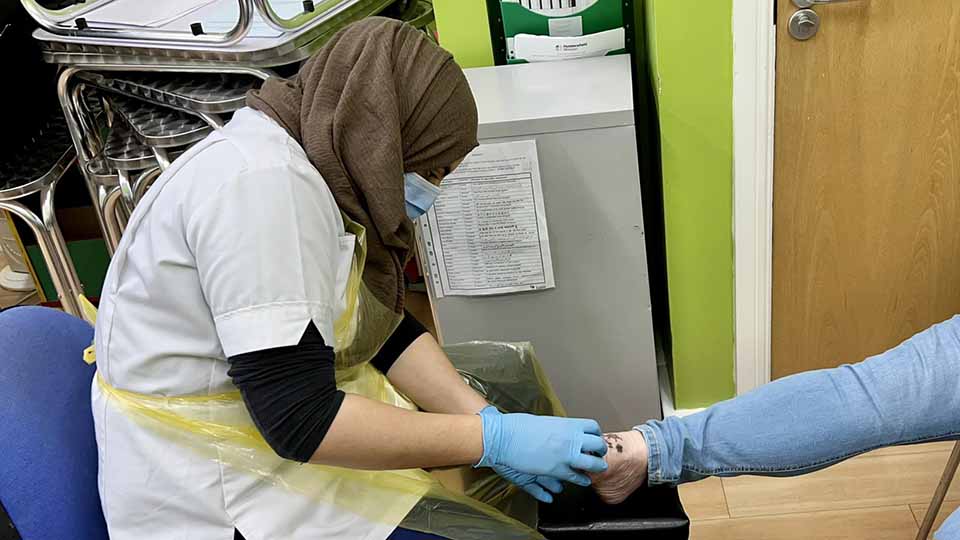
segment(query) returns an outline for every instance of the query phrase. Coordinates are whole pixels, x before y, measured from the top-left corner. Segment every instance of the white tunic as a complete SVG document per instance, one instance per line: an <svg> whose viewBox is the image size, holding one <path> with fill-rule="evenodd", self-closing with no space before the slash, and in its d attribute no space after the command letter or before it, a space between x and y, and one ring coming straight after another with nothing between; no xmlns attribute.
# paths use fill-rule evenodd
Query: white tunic
<svg viewBox="0 0 960 540"><path fill-rule="evenodd" d="M354 245L353 236L346 234L334 197L301 148L280 126L258 111L243 109L223 128L195 146L160 177L135 210L109 269L102 294L96 334L97 364L101 376L113 387L140 393L169 396L216 394L235 390L227 374L227 357L247 352L297 344L311 319L328 343L333 343L333 323L339 314ZM300 496L203 457L136 423L100 392L95 381L92 394L99 453L100 492L111 540L232 540L235 526L249 540L348 538L382 540L393 531L390 526L370 522L344 510Z"/></svg>

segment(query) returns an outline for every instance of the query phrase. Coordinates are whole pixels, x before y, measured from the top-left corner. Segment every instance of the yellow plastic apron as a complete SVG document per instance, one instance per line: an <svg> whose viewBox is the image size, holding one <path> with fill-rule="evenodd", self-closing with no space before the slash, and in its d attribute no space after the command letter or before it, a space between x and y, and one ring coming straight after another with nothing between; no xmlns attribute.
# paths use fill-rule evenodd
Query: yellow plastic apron
<svg viewBox="0 0 960 540"><path fill-rule="evenodd" d="M536 531L485 503L509 509L513 498L524 495L495 475L488 476L467 490L485 502L446 490L432 475L420 469L393 471L366 471L311 464L292 466L274 453L255 427L238 392L207 396L167 397L140 394L113 388L98 376L99 389L136 421L208 458L260 477L264 481L325 503L343 508L374 522L430 533L454 540L513 540L542 538ZM383 374L368 363L398 325L401 317L378 302L361 280L366 256L365 229L345 218L345 228L358 239L346 289L346 308L335 324L336 377L339 390L414 411L417 407L393 387ZM544 410L531 412L562 415L562 409L530 353L532 366L525 366L536 390L546 396ZM94 325L97 310L81 296L84 317ZM88 363L96 362L92 346L83 355ZM492 345L496 347L517 347L510 345Z"/></svg>

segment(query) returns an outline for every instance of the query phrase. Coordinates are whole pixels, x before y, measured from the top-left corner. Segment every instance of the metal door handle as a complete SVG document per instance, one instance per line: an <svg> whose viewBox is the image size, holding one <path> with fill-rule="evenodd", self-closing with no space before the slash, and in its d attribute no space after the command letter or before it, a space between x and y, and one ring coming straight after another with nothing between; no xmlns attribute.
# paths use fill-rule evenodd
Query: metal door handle
<svg viewBox="0 0 960 540"><path fill-rule="evenodd" d="M801 9L807 9L817 5L824 5L842 3L847 3L861 0L792 0L795 6Z"/></svg>

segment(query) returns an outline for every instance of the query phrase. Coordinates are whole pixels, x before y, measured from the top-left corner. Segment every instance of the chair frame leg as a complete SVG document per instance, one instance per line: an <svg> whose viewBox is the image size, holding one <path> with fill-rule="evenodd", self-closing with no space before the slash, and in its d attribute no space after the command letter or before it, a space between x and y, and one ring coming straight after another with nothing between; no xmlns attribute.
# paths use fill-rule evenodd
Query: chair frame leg
<svg viewBox="0 0 960 540"><path fill-rule="evenodd" d="M83 293L82 286L78 277L66 244L59 227L52 215L52 192L45 188L41 193L44 217L40 218L18 201L0 201L0 209L6 210L24 220L35 235L39 245L64 311L72 315L82 316L77 296ZM49 216L46 209L50 207Z"/></svg>
<svg viewBox="0 0 960 540"><path fill-rule="evenodd" d="M163 166L147 170L138 175L133 185L134 196L135 204L139 204L140 201L146 193L147 189L151 186L165 169L164 170ZM163 155L166 155L164 151Z"/></svg>
<svg viewBox="0 0 960 540"><path fill-rule="evenodd" d="M72 94L74 75L84 70L77 67L68 67L61 72L57 84L57 93L74 147L77 151L77 165L85 180L91 200L95 202L94 208L98 222L105 237L109 234L102 210L98 191L98 184L94 181L89 172L88 167L91 158L88 154L88 135L84 133L80 117L83 113L74 106L79 106L79 100L75 103Z"/></svg>
<svg viewBox="0 0 960 540"><path fill-rule="evenodd" d="M917 535L916 540L927 540L930 534L956 472L960 463L960 440L954 446L953 450L949 458L931 502Z"/></svg>
<svg viewBox="0 0 960 540"><path fill-rule="evenodd" d="M136 203L133 185L133 182L131 181L129 172L124 170L116 171L122 197L121 199L124 207L128 213L132 212Z"/></svg>
<svg viewBox="0 0 960 540"><path fill-rule="evenodd" d="M120 187L107 188L103 186L98 186L98 195L100 210L106 229L104 236L109 254L112 257L118 248L124 226L120 221L118 213L122 196Z"/></svg>

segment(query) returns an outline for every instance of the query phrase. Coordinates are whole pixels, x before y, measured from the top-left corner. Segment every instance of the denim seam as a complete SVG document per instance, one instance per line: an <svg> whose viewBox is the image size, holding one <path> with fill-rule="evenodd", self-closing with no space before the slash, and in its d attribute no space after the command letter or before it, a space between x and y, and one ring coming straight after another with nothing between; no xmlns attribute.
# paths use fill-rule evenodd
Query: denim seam
<svg viewBox="0 0 960 540"><path fill-rule="evenodd" d="M662 453L659 439L653 429L645 425L642 425L632 428L643 436L648 449L648 461L647 465L648 473L648 483L656 484L663 483L663 472Z"/></svg>
<svg viewBox="0 0 960 540"><path fill-rule="evenodd" d="M852 457L858 455L889 446L907 445L942 440L947 440L960 436L960 432L952 431L944 434L907 440L894 444L887 444L870 447L860 451L845 454L807 464L784 468L768 467L749 467L719 468L707 470L684 464L684 469L700 475L713 476L731 473L748 473L793 472L814 468L839 462Z"/></svg>

